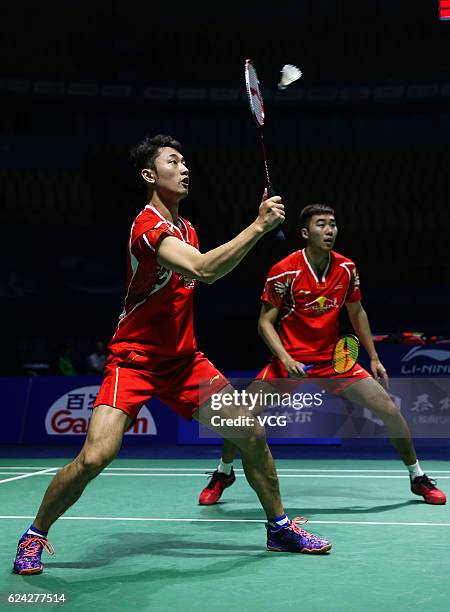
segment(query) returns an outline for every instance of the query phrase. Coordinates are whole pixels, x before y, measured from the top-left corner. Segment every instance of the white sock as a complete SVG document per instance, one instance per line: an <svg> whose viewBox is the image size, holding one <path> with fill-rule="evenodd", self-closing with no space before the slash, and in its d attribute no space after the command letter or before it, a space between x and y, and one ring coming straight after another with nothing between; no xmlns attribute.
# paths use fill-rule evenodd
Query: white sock
<svg viewBox="0 0 450 612"><path fill-rule="evenodd" d="M37 535L35 536L47 538L47 533L43 532L39 532L34 530L30 527L26 532L26 534Z"/></svg>
<svg viewBox="0 0 450 612"><path fill-rule="evenodd" d="M419 461L416 461L416 463L412 465L408 465L407 468L409 472L411 479L425 475L419 464Z"/></svg>
<svg viewBox="0 0 450 612"><path fill-rule="evenodd" d="M233 467L233 462L229 463L224 463L221 458L217 470L219 473L223 473L227 475L230 475Z"/></svg>

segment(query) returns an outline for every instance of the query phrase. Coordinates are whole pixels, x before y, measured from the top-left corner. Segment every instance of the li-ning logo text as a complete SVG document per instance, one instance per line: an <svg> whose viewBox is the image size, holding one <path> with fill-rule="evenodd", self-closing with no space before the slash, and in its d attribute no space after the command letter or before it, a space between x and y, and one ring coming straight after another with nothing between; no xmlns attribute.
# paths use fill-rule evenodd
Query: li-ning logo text
<svg viewBox="0 0 450 612"><path fill-rule="evenodd" d="M446 375L450 374L450 351L441 349L418 347L413 347L402 359L401 373L409 375L419 374ZM421 360L417 363L409 363L416 360Z"/></svg>

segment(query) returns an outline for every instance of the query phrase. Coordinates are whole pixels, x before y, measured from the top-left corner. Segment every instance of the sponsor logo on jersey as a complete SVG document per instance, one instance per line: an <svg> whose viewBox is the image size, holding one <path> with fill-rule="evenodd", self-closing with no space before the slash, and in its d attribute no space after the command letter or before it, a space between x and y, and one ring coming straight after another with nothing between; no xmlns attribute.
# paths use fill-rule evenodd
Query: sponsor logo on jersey
<svg viewBox="0 0 450 612"><path fill-rule="evenodd" d="M183 283L184 288L194 289L197 281L195 279L189 278L180 273L177 274L179 281L180 279Z"/></svg>
<svg viewBox="0 0 450 612"><path fill-rule="evenodd" d="M322 314L339 307L337 298L330 299L325 296L321 296L310 302L305 304L304 309L306 311L312 311L318 314Z"/></svg>
<svg viewBox="0 0 450 612"><path fill-rule="evenodd" d="M274 285L274 289L277 294L281 296L284 296L289 289L292 283L292 279L288 279L285 281L275 281Z"/></svg>
<svg viewBox="0 0 450 612"><path fill-rule="evenodd" d="M172 270L167 269L162 266L158 265L156 269L156 276L157 278L149 294L151 295L157 292L165 286L169 281L172 275Z"/></svg>
<svg viewBox="0 0 450 612"><path fill-rule="evenodd" d="M45 425L46 433L50 435L86 435L92 413L92 407L100 387L96 385L73 389L58 398L50 407L47 412L45 420ZM142 435L146 436L157 435L157 430L155 422L148 408L143 406L135 422L132 427L125 435Z"/></svg>
<svg viewBox="0 0 450 612"><path fill-rule="evenodd" d="M402 359L401 373L410 375L419 374L430 374L435 375L450 374L450 351L445 349L429 348L421 346L416 346L411 349Z"/></svg>

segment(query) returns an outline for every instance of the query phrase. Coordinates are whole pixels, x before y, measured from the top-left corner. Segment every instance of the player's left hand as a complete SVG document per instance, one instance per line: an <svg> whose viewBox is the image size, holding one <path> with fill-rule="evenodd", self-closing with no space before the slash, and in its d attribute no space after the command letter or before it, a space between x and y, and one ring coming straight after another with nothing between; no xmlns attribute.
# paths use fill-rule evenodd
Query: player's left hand
<svg viewBox="0 0 450 612"><path fill-rule="evenodd" d="M379 381L385 389L389 389L389 380L387 372L383 365L378 358L371 359L370 365L372 373L375 379Z"/></svg>

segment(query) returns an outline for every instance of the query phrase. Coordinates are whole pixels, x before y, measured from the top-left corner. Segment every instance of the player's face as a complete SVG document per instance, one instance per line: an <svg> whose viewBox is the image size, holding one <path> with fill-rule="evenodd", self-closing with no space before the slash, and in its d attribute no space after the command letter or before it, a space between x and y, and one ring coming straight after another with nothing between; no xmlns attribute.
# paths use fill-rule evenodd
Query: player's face
<svg viewBox="0 0 450 612"><path fill-rule="evenodd" d="M308 244L320 250L331 251L335 242L337 234L337 228L334 216L329 214L322 214L318 215L313 215L309 223L308 229L306 230L307 234L303 236L308 239Z"/></svg>
<svg viewBox="0 0 450 612"><path fill-rule="evenodd" d="M188 194L189 182L189 171L187 167L183 156L176 150L170 147L162 147L159 154L155 160L155 166L156 172L153 172L154 184L155 189L161 193L166 194L174 195L181 199L185 198Z"/></svg>

